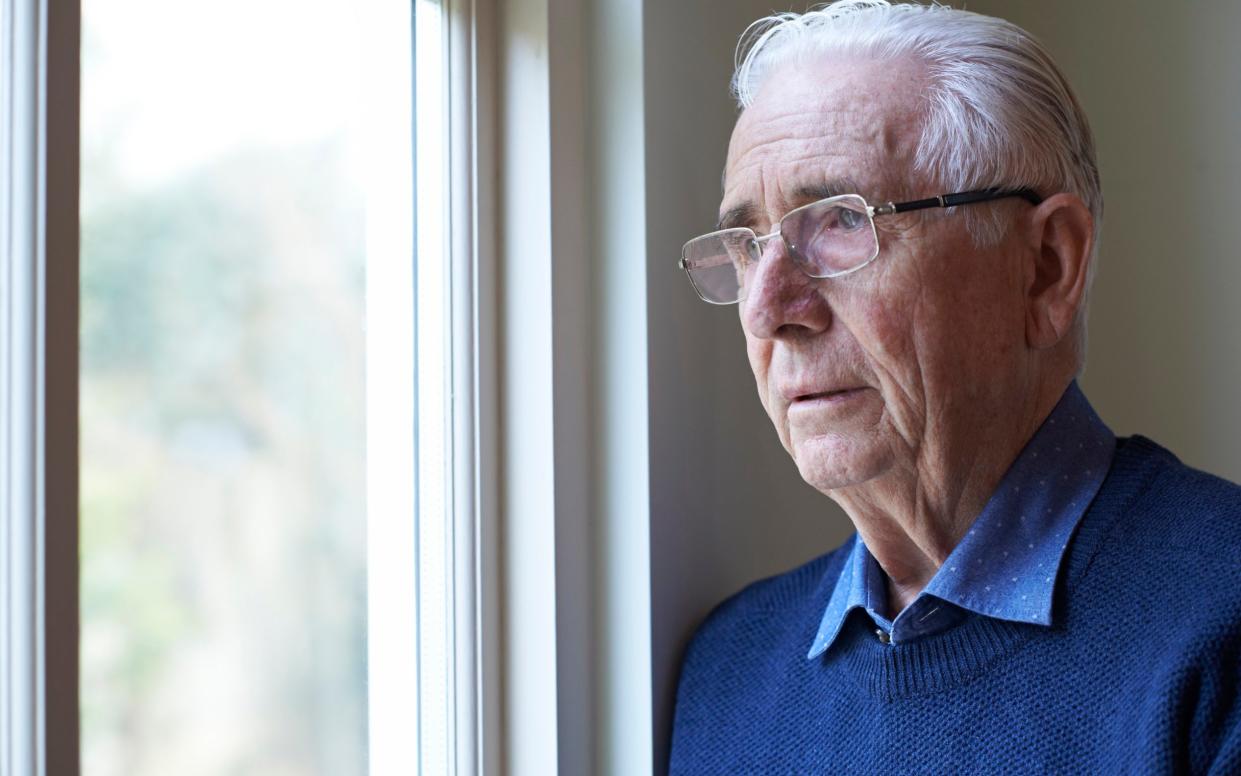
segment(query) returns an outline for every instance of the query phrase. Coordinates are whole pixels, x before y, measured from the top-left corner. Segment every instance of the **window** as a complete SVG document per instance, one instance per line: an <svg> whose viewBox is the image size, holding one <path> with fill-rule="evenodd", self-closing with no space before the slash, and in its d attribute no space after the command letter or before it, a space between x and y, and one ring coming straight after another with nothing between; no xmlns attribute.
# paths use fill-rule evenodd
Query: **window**
<svg viewBox="0 0 1241 776"><path fill-rule="evenodd" d="M452 506L454 406L450 405L453 347L448 221L444 18L438 2L249 0L188 6L144 0L113 0L82 5L80 509L82 773L86 776L165 774L316 774L445 772L452 750L454 671Z"/></svg>
<svg viewBox="0 0 1241 776"><path fill-rule="evenodd" d="M0 277L0 477L0 579L0 770L35 775L216 767L280 773L368 772L536 773L590 770L599 726L610 724L607 751L645 765L650 726L640 678L623 695L623 721L589 677L639 677L646 670L643 520L620 497L595 510L590 368L605 365L607 394L635 397L604 425L641 427L646 421L632 387L643 363L643 272L632 272L639 143L609 156L604 187L620 212L606 252L624 291L605 307L591 304L591 200L580 130L622 127L631 141L642 126L640 91L631 90L639 9L591 21L595 48L578 46L579 3L442 1L218 5L186 24L175 10L136 0L91 4L0 0ZM600 593L591 542L619 530L630 561L609 562L609 592ZM644 451L621 440L599 459L628 461L614 495L644 481ZM586 121L581 76L598 72L612 121ZM595 311L604 309L606 350L590 355ZM114 114L95 114L111 71ZM587 52L598 49L612 64L593 72ZM184 697L236 711L211 716ZM109 44L102 31L138 37ZM178 367L145 364L150 352ZM102 21L111 12L134 23Z"/></svg>

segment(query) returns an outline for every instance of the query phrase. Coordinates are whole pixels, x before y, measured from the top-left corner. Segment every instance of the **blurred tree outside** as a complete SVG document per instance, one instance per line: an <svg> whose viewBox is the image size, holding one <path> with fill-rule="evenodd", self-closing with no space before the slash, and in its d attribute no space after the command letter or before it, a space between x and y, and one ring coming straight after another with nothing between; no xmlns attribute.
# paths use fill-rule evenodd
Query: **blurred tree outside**
<svg viewBox="0 0 1241 776"><path fill-rule="evenodd" d="M160 105L125 106L103 113L84 101L81 287L81 569L83 772L86 776L329 775L366 772L365 244L363 196L355 180L346 125L287 143L240 140L161 176L133 177L119 138ZM126 40L108 36L125 25L97 21L109 11L106 3L85 5L84 92L107 93L108 60L132 56Z"/></svg>

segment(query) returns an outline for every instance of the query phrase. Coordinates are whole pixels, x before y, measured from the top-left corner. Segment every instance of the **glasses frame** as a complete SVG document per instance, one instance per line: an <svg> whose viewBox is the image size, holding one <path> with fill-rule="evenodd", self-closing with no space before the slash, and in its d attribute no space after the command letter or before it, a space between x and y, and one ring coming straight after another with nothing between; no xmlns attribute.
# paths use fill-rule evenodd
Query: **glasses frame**
<svg viewBox="0 0 1241 776"><path fill-rule="evenodd" d="M851 199L863 202L873 230L875 217L933 208L947 208L1019 196L1037 207L1044 199L1030 188L987 188L978 190L937 195L933 197L896 203L890 202L872 207L862 196L855 194L837 195L812 202L794 209L785 214L770 233L760 235L745 226L721 230L698 236L684 244L678 266L685 271L696 294L705 302L717 305L737 304L741 298L739 287L738 298L730 301L718 301L707 298L694 280L691 263L687 258L688 247L699 240L742 230L750 232L751 247L758 248L753 260L757 263L763 244L777 237L781 238L790 254L796 257L797 253L795 246L790 245L781 230L786 220L802 211L835 201ZM880 249L877 232L875 238L875 251L868 259L849 269L824 275L815 275L808 271L805 262L795 260L795 264L807 276L816 279L824 279L846 275L865 267L878 256Z"/></svg>

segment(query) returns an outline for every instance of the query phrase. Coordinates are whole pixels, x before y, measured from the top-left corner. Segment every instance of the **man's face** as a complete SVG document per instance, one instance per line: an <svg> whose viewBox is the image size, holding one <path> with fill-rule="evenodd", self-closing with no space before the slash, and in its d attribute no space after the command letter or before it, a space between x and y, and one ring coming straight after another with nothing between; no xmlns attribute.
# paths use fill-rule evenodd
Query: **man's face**
<svg viewBox="0 0 1241 776"><path fill-rule="evenodd" d="M880 253L874 262L853 274L821 281L807 277L793 263L779 239L768 242L739 307L750 360L761 399L783 443L809 483L824 491L860 484L896 470L916 475L970 455L986 424L1000 421L999 410L1027 378L1020 262L1013 260L1014 238L984 251L973 247L962 213L932 212L877 217ZM721 213L733 213L729 226L745 225L766 234L788 210L834 193L859 193L872 204L945 194L934 183L914 177L914 155L924 95L917 67L902 62L853 62L834 59L772 73L754 103L741 116L731 138Z"/></svg>

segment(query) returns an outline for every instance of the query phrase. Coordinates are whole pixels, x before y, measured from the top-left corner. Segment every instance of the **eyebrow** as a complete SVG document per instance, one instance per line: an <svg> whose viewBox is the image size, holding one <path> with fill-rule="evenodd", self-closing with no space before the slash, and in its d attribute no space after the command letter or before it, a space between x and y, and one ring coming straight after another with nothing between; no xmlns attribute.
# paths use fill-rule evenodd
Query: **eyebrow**
<svg viewBox="0 0 1241 776"><path fill-rule="evenodd" d="M794 195L795 206L843 194L859 193L860 189L856 182L849 178L839 178L825 181L820 183L804 185L796 189ZM745 202L724 211L716 225L717 230L751 226L757 219L761 209L752 202Z"/></svg>
<svg viewBox="0 0 1241 776"><path fill-rule="evenodd" d="M747 226L754 222L757 208L750 203L747 203L731 208L723 213L716 225L716 231L721 230Z"/></svg>

